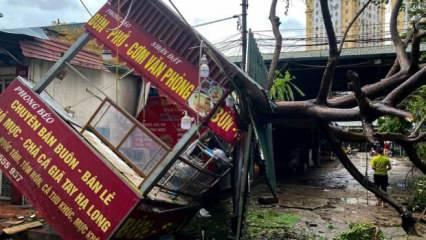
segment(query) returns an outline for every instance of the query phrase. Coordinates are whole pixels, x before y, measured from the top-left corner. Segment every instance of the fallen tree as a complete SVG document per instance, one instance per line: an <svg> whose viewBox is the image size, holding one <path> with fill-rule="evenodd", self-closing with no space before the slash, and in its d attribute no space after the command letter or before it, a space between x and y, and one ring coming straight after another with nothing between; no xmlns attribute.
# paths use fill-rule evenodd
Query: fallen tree
<svg viewBox="0 0 426 240"><path fill-rule="evenodd" d="M348 71L347 76L349 80L352 94L340 97L330 98L330 94L333 82L346 80L344 79L335 79L336 67L349 31L359 17L370 4L384 4L385 1L365 1L344 32L342 39L338 40L335 33L327 0L320 0L320 5L328 42L328 50L329 54L327 64L323 73L319 90L316 98L303 101L277 101L275 111L270 117L277 119L284 118L308 118L315 119L318 123L323 134L331 146L333 151L346 169L360 184L392 206L402 216L402 226L407 233L414 232L415 221L410 211L402 206L388 195L379 189L362 174L357 169L340 145L340 140L351 141L358 141L375 143L379 141L394 141L401 145L406 151L410 161L424 173L426 173L426 164L417 153L415 145L426 140L426 133L421 131L421 126L425 120L420 121L414 131L408 134L379 133L372 127L372 122L383 116L394 116L412 122L416 120L413 114L400 107L400 103L416 90L426 83L426 66L421 64L420 42L426 37L426 32L422 27L422 19L426 14L421 1L411 1L409 7L421 16L411 22L411 29L403 40L398 31L398 17L402 4L402 0L397 0L393 2L390 20L390 33L393 45L397 56L392 67L384 78L374 84L361 86L358 74L352 71ZM270 67L270 73L275 71L281 50L281 42L282 36L279 30L280 21L276 14L277 1L272 1L269 19L271 23L276 42L273 56ZM363 133L350 133L332 124L336 121L361 121L363 126ZM406 48L411 44L411 53L407 54ZM271 86L273 80L270 76L267 86Z"/></svg>

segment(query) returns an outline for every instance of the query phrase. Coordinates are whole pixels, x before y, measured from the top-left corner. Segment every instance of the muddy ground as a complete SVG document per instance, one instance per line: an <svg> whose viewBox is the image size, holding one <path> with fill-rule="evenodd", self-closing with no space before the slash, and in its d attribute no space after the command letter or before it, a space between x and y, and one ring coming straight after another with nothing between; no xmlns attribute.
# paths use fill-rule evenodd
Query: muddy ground
<svg viewBox="0 0 426 240"><path fill-rule="evenodd" d="M425 236L406 236L400 225L400 219L398 213L388 206L383 207L376 207L377 202L373 194L369 193L358 184L337 161L330 161L321 164L319 168L310 169L303 177L296 176L289 180L280 181L278 189L279 203L268 206L261 206L256 203L256 197L269 194L265 185L258 185L253 188L249 212L255 212L263 209L277 213L283 213L298 217L297 223L291 224L289 229L297 233L290 238L298 239L331 239L340 233L348 229L349 223L374 223L385 233L385 239L426 239L426 228L425 224L418 224L417 230ZM389 194L402 204L407 205L412 194L409 190L409 184L422 173L413 170L411 163L404 158L392 157L391 159L393 168L390 173L389 180ZM248 230L255 228L255 233L253 239L289 239L285 237L281 238L279 236L273 237L269 233L273 233L275 229L269 229L265 226L260 226L268 233L264 235L256 233L256 223L251 222ZM366 153L356 153L350 157L360 171L365 174L366 158ZM372 181L373 170L368 169L368 176Z"/></svg>
<svg viewBox="0 0 426 240"><path fill-rule="evenodd" d="M424 236L406 236L400 225L400 219L397 212L388 206L384 208L375 206L376 200L373 194L369 193L351 177L338 161L321 162L321 167L310 169L302 175L289 177L279 182L278 187L279 203L270 205L258 205L257 198L270 195L265 184L259 183L252 186L250 196L244 234L244 239L251 240L298 239L331 239L347 229L350 223L374 223L384 232L385 239L426 239L426 224L417 224L417 231ZM159 239L190 240L194 239L223 240L228 239L230 227L230 221L232 205L230 198L214 199L213 203L206 206L212 216L208 218L195 217L181 232L174 236L165 236ZM412 196L409 186L420 173L414 170L411 163L406 158L391 157L393 168L390 173L390 181L389 194L403 204L407 204ZM28 216L34 213L31 209L7 205L3 205L0 201L0 219L16 218L17 215ZM353 161L361 172L365 174L366 158L366 153L358 153L351 156ZM368 175L371 180L373 171L368 168ZM203 229L205 233L205 238L200 237Z"/></svg>
<svg viewBox="0 0 426 240"><path fill-rule="evenodd" d="M398 213L388 206L384 208L375 206L377 202L373 194L369 193L351 177L339 162L335 160L321 163L321 167L309 169L303 176L293 176L279 182L278 187L279 203L271 205L259 205L256 200L261 196L266 196L270 195L265 184L259 183L252 186L250 196L245 233L245 239L254 240L295 239L331 239L348 229L350 223L374 223L384 232L385 239L426 239L422 236L407 236L400 226L400 219ZM208 208L213 217L206 219L195 218L189 226L178 239L201 239L201 229L205 230L205 239L227 239L229 227L229 213L232 205L231 200L227 199ZM390 180L389 193L399 202L406 205L412 194L409 190L409 186L421 173L412 169L412 165L407 159L398 157L391 158L393 168L390 173ZM350 157L360 171L365 174L366 160L366 153L355 153ZM426 236L426 225L418 223L417 228L420 234ZM368 176L372 181L373 171L368 168Z"/></svg>

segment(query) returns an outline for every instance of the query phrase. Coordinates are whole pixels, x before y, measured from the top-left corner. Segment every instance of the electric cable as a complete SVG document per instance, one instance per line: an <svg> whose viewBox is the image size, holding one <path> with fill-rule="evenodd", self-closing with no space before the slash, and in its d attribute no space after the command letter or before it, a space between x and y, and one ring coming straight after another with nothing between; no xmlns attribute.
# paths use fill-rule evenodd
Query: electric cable
<svg viewBox="0 0 426 240"><path fill-rule="evenodd" d="M133 6L134 0L131 0L131 1L126 14L122 21L121 22L117 27L110 29L107 30L114 31L121 28L127 20L128 16L129 17L131 10Z"/></svg>
<svg viewBox="0 0 426 240"><path fill-rule="evenodd" d="M92 17L93 17L93 15L90 11L87 6L84 2L84 0L80 0L80 2L83 6L87 13Z"/></svg>

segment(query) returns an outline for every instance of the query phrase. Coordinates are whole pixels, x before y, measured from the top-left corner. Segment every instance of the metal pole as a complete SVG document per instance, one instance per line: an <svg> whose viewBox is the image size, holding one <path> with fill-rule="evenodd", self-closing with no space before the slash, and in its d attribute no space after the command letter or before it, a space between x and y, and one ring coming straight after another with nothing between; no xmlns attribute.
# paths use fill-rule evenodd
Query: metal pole
<svg viewBox="0 0 426 240"><path fill-rule="evenodd" d="M236 235L235 239L240 240L242 232L243 219L245 212L245 205L248 197L246 193L248 189L248 177L251 149L251 141L253 132L253 128L251 124L250 124L246 134L243 140L243 153L242 160L243 162L241 172L240 181L238 184L239 197L237 200L238 207L237 218Z"/></svg>
<svg viewBox="0 0 426 240"><path fill-rule="evenodd" d="M40 93L51 83L61 70L65 67L67 62L71 61L85 45L89 42L90 38L90 34L88 32L84 32L70 48L64 53L63 57L52 66L49 70L42 78L39 82L37 82L33 89L36 93Z"/></svg>
<svg viewBox="0 0 426 240"><path fill-rule="evenodd" d="M366 150L365 154L366 158L364 159L366 160L365 163L366 164L365 169L365 175L366 179L370 178L368 177L368 173L369 161L368 160L369 156L367 146L369 146L364 143L365 147L365 152ZM367 206L369 203L369 192L367 189L366 198Z"/></svg>
<svg viewBox="0 0 426 240"><path fill-rule="evenodd" d="M246 58L247 52L247 33L248 35L247 26L247 14L248 4L248 0L242 0L242 5L241 3L242 9L242 59L241 66L244 71L246 71L246 66L247 56Z"/></svg>

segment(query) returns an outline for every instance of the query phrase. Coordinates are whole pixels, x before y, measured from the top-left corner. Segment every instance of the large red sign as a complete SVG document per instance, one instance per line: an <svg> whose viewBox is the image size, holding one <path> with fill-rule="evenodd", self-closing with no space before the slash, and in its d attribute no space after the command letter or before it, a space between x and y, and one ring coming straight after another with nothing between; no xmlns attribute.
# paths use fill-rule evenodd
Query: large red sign
<svg viewBox="0 0 426 240"><path fill-rule="evenodd" d="M171 147L175 145L185 132L186 131L180 128L180 122L183 112L175 104L171 103L164 97L150 96L148 102L143 111L139 114L138 119L146 127Z"/></svg>
<svg viewBox="0 0 426 240"><path fill-rule="evenodd" d="M110 7L112 6L108 2L86 25L86 29L98 40L111 49L143 76L159 88L177 103L187 110L202 117L206 117L211 110L212 110L226 90L215 81L208 79L204 79L200 84L198 73L198 67L177 55L174 51L170 49L150 34L146 32L140 27L128 21L122 23L118 29L116 25L124 19ZM217 134L225 140L233 143L237 136L238 130L235 115L231 109L220 106L215 118L219 121L210 121L208 125Z"/></svg>
<svg viewBox="0 0 426 240"><path fill-rule="evenodd" d="M122 222L139 201L138 195L111 170L80 138L72 129L40 100L39 96L34 93L20 81L15 80L0 97L0 169L12 182L31 202L35 209L39 210L63 239L109 239Z"/></svg>

